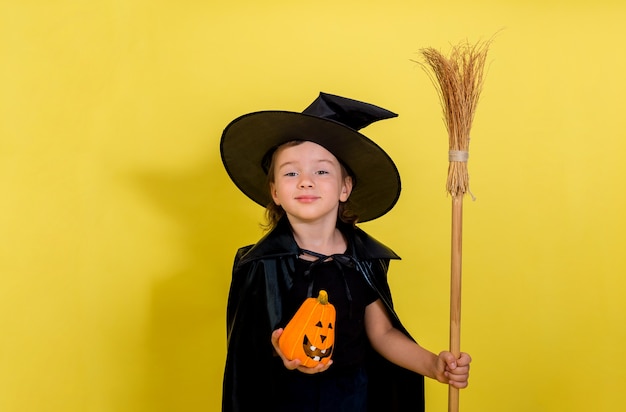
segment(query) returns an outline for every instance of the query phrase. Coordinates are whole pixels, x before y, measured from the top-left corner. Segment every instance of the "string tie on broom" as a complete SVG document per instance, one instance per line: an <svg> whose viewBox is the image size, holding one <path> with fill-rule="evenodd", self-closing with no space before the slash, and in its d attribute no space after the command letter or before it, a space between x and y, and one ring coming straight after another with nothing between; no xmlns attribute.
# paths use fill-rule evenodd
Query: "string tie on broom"
<svg viewBox="0 0 626 412"><path fill-rule="evenodd" d="M449 161L452 162L467 162L469 158L469 152L467 151L455 150L449 150Z"/></svg>

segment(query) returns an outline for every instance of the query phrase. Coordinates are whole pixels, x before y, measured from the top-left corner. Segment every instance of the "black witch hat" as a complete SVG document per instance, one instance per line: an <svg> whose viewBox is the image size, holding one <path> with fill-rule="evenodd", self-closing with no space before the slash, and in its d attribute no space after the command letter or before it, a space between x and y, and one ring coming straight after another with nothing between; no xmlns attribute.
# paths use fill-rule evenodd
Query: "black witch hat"
<svg viewBox="0 0 626 412"><path fill-rule="evenodd" d="M394 163L387 153L374 142L362 134L358 130L376 121L396 117L394 113L375 105L321 92L317 99L301 113L275 110L254 112L236 118L224 130L220 143L221 157L227 172L238 188L255 202L266 207L272 200L267 183L268 160L275 149L282 144L294 140L310 141L321 145L334 155L347 169L354 180L350 201L353 210L359 217L360 222L376 219L389 211L397 202L401 189L400 176Z"/></svg>

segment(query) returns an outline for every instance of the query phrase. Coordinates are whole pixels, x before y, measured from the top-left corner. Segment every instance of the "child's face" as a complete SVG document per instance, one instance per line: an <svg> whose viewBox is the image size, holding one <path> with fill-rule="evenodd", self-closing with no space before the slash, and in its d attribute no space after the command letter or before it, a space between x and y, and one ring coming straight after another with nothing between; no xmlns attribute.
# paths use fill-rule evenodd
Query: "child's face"
<svg viewBox="0 0 626 412"><path fill-rule="evenodd" d="M277 150L274 160L274 180L270 188L274 202L282 207L292 222L294 218L301 222L315 222L328 219L336 222L339 202L345 202L349 197L352 187L352 179L348 177L343 178L341 165L334 155L323 147L313 142L304 142L296 145L285 146Z"/></svg>

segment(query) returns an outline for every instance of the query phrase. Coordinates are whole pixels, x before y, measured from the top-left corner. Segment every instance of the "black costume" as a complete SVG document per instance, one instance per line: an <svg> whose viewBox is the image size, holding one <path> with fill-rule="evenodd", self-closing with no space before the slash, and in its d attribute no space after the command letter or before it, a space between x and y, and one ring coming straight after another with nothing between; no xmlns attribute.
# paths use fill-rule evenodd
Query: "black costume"
<svg viewBox="0 0 626 412"><path fill-rule="evenodd" d="M337 346L337 361L325 371L314 375L287 370L274 351L271 341L272 332L285 324L302 295L303 284L299 276L308 276L299 257L302 253L295 242L287 217L283 218L259 243L239 249L235 259L227 310L228 349L223 386L223 412L243 412L275 409L278 400L301 395L311 382L321 383L306 400L296 398L297 404L310 406L309 401L345 400L354 394L355 401L349 408L354 412L367 400L367 412L424 411L423 376L394 365L381 357L369 345L363 324L355 325L343 319L344 340ZM348 204L360 223L375 219L391 210L399 198L401 187L400 175L393 161L385 151L358 130L376 121L397 117L395 113L371 104L321 92L318 97L302 112L271 110L249 113L234 119L224 130L220 144L221 157L227 172L238 188L252 200L264 207L273 202L267 182L269 167L276 149L288 141L310 141L323 147L335 156L351 177L353 183ZM340 265L337 272L324 274L327 284L332 286L349 313L354 309L354 319L363 319L366 305L380 298L386 308L393 326L410 337L393 309L387 274L390 259L400 259L395 253L359 229L339 222L337 226L346 238L348 248L344 254L332 256L331 262ZM341 382L354 382L337 396L327 395ZM344 300L335 275L345 282ZM303 381L305 385L291 384L290 379ZM289 412L301 412L289 403Z"/></svg>
<svg viewBox="0 0 626 412"><path fill-rule="evenodd" d="M274 375L284 367L280 358L275 355L271 343L271 334L285 319L285 298L293 284L292 275L300 251L294 239L288 221L284 216L277 226L257 243L240 249L235 259L227 309L227 326L228 348L223 387L223 412L242 412L262 410L272 410L279 388L274 387L281 381ZM423 377L386 361L372 349L368 348L365 364L369 381L368 388L368 412L424 411ZM347 239L348 247L346 253L357 272L383 302L394 326L409 336L394 311L387 278L387 272L390 259L400 259L394 252L359 229L340 223L339 228ZM321 374L332 371L334 365Z"/></svg>

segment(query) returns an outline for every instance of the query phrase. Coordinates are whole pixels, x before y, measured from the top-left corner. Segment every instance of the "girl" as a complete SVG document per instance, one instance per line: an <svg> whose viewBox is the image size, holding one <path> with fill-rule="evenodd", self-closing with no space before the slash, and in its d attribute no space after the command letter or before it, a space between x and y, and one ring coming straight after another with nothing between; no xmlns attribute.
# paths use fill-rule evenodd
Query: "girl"
<svg viewBox="0 0 626 412"><path fill-rule="evenodd" d="M304 112L266 111L244 115L229 124L222 135L221 152L225 168L236 185L254 201L267 207L268 233L254 245L241 248L235 258L227 311L228 348L223 389L223 411L249 411L263 409L297 412L304 411L379 411L424 410L423 375L461 389L468 385L470 356L464 353L458 358L446 350L436 355L417 344L402 325L394 311L386 273L390 259L400 259L394 252L358 228L355 223L379 218L394 206L400 194L400 178L394 163L382 149L358 131L372 122L397 115L377 106L337 96L322 93ZM307 297L317 296L320 289L328 291L329 301L336 307L335 338L330 362L312 367L301 366L301 361L286 359L278 344L284 327Z"/></svg>

